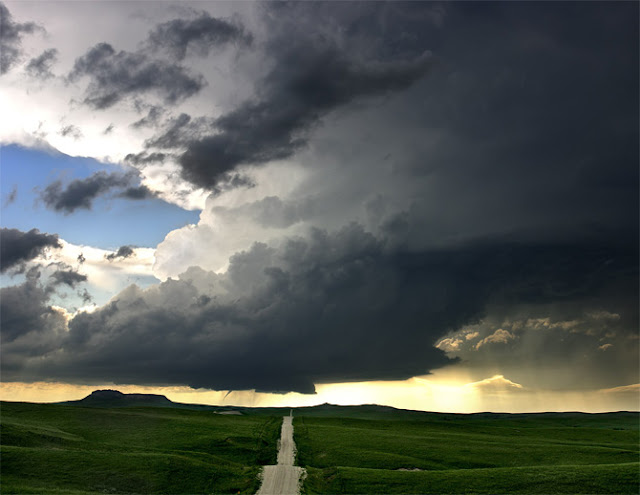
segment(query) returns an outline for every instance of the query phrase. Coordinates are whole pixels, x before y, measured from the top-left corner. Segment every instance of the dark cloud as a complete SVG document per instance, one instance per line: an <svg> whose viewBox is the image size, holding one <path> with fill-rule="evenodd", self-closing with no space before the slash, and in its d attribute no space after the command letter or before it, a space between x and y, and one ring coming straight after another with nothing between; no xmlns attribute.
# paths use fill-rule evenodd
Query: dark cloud
<svg viewBox="0 0 640 495"><path fill-rule="evenodd" d="M192 119L187 113L170 119L159 134L145 143L147 148L171 149L185 150L179 158L183 177L197 186L213 189L221 177L243 164L260 164L289 157L306 145L310 132L328 113L364 98L386 95L406 89L427 74L434 64L431 55L425 47L420 53L407 52L403 56L382 58L377 54L355 53L339 41L298 29L293 35L294 42L275 28L276 35L267 42L265 57L272 62L270 70L257 85L257 94L233 110L213 120L204 118Z"/></svg>
<svg viewBox="0 0 640 495"><path fill-rule="evenodd" d="M133 127L138 128L149 127L153 127L157 125L161 116L163 115L164 111L161 107L157 106L152 106L149 110L146 116L130 125Z"/></svg>
<svg viewBox="0 0 640 495"><path fill-rule="evenodd" d="M183 114L166 120L143 153L127 158L142 165L180 152L184 176L199 186L219 190L221 181L243 181L235 167L288 157L305 147L299 161L315 172L293 198L271 196L227 211L266 226L283 228L333 215L333 226L365 214L371 234L354 224L331 233L316 229L304 238L280 239L272 246L259 243L231 258L227 273L215 274L197 268L145 290L130 286L97 312L75 316L63 338L43 320L32 322L53 346L31 351L39 359L29 360L20 350L3 348L3 373L9 378L191 385L195 387L312 392L314 382L407 378L452 363L436 344L472 328L478 335L457 345L464 365L504 370L516 382L543 375L545 385L569 388L619 385L618 380L638 377L638 51L638 3L452 3L440 8L431 3L343 3L267 4L270 28L264 55L270 71L256 81L256 95L215 120ZM46 315L47 303L31 283L37 307L28 311ZM367 98L395 93L376 107L357 104ZM432 50L440 60L436 67L424 50Z"/></svg>
<svg viewBox="0 0 640 495"><path fill-rule="evenodd" d="M87 281L87 276L79 273L73 270L67 269L69 270L58 270L52 274L50 278L54 286L65 285L71 288L75 288L77 284Z"/></svg>
<svg viewBox="0 0 640 495"><path fill-rule="evenodd" d="M432 57L427 53L409 60L362 62L331 46L319 46L312 43L298 43L287 46L278 46L276 65L261 84L261 96L255 101L248 101L235 110L214 121L219 133L190 142L180 160L183 177L197 186L212 188L222 175L243 164L259 164L289 157L306 144L309 131L329 112L360 98L380 95L405 89L427 73L432 65ZM158 142L149 142L150 146L157 146Z"/></svg>
<svg viewBox="0 0 640 495"><path fill-rule="evenodd" d="M85 179L75 179L64 187L61 181L58 180L48 185L42 193L41 197L47 206L55 211L59 211L69 214L78 209L85 209L90 210L93 202L97 197L106 193L114 188L128 186L132 180L132 176L125 174L108 174L102 171L96 173Z"/></svg>
<svg viewBox="0 0 640 495"><path fill-rule="evenodd" d="M40 272L31 268L26 274L27 278L24 283L16 286L5 287L0 289L0 333L2 340L0 351L3 372L18 373L31 358L37 360L60 348L62 339L67 329L66 320L63 314L50 306L49 299L51 292L39 282Z"/></svg>
<svg viewBox="0 0 640 495"><path fill-rule="evenodd" d="M545 305L559 301L582 311L609 310L621 315L621 330L633 335L637 328L637 261L634 249L564 245L523 245L500 241L450 250L434 250L416 253L389 250L385 242L353 224L332 234L314 229L307 238L291 238L276 249L261 243L232 257L227 274L219 275L192 267L177 280L169 280L144 291L132 285L95 313L78 315L70 323L62 354L42 360L37 368L27 364L23 372L69 380L103 380L124 383L180 384L217 389L254 389L281 392L312 392L314 383L353 380L400 379L422 374L452 362L434 344L451 330L481 321L489 308L505 304ZM627 299L618 299L619 293L627 293Z"/></svg>
<svg viewBox="0 0 640 495"><path fill-rule="evenodd" d="M47 248L61 248L58 236L54 234L41 233L36 229L25 232L15 229L3 228L0 231L0 271L4 272L9 269L31 260L38 256L43 254Z"/></svg>
<svg viewBox="0 0 640 495"><path fill-rule="evenodd" d="M176 103L200 91L206 84L202 76L192 75L186 68L158 59L153 59L142 51L136 52L116 51L109 43L100 43L91 48L86 54L76 60L69 77L72 81L86 76L91 79L84 102L97 109L105 109L128 97L153 92L159 95L167 103Z"/></svg>
<svg viewBox="0 0 640 495"><path fill-rule="evenodd" d="M176 117L171 117L164 123L160 132L151 138L145 141L145 147L150 148L171 149L183 147L187 145L195 138L206 135L213 123L211 120L204 117L194 119L186 113L182 113Z"/></svg>
<svg viewBox="0 0 640 495"><path fill-rule="evenodd" d="M142 200L156 197L156 194L145 185L131 185L135 179L134 174L108 174L104 172L97 172L85 179L76 179L65 186L58 180L48 185L40 196L49 208L69 214L79 209L91 209L94 200L99 197L110 192L115 189L123 189L115 197L133 200Z"/></svg>
<svg viewBox="0 0 640 495"><path fill-rule="evenodd" d="M388 205L383 213L370 212L372 229L396 232L394 238L417 250L434 245L462 243L487 236L503 235L526 242L603 240L609 238L622 242L637 240L639 167L638 34L636 4L619 3L615 9L600 3L554 3L543 6L520 2L488 4L448 3L441 27L424 29L432 2L394 3L342 3L327 6L298 4L290 14L287 6L273 14L279 22L284 17L297 40L297 30L312 30L313 21L334 33L335 17L342 16L338 24L354 46L353 55L373 51L385 60L431 49L438 62L428 76L378 106L361 106L358 112L337 112L323 120L329 124L315 130L309 149L299 153L295 162L314 169L315 178L304 185L314 193L320 189L324 205L329 204L334 218L359 216L357 208L381 193ZM601 37L608 39L604 44L593 41Z"/></svg>
<svg viewBox="0 0 640 495"><path fill-rule="evenodd" d="M201 56L206 56L212 49L232 43L238 45L249 45L252 41L252 36L244 30L243 26L236 22L232 22L212 17L207 12L203 12L193 19L175 19L159 25L150 32L147 42L152 51L162 50L167 52L177 60L181 60L191 53Z"/></svg>
<svg viewBox="0 0 640 495"><path fill-rule="evenodd" d="M54 48L45 50L40 56L31 59L26 67L26 71L30 76L42 79L48 79L54 76L51 70L52 67L57 60L58 50Z"/></svg>
<svg viewBox="0 0 640 495"><path fill-rule="evenodd" d="M47 292L39 283L37 277L31 276L22 285L7 287L1 289L2 298L0 299L2 324L2 332L3 344L10 343L23 334L31 332L42 334L48 333L48 326L45 317L50 314L46 305L48 298Z"/></svg>
<svg viewBox="0 0 640 495"><path fill-rule="evenodd" d="M127 199L134 200L141 200L153 198L157 197L157 195L145 185L139 185L141 186L129 187L127 188L117 196Z"/></svg>
<svg viewBox="0 0 640 495"><path fill-rule="evenodd" d="M599 243L608 238L621 242L637 240L638 218L638 77L638 27L626 20L637 15L638 5L620 4L614 10L603 4L550 4L546 9L529 4L499 4L483 8L455 2L434 44L440 47L438 54L446 62L422 90L389 113L391 120L387 125L401 125L402 118L411 118L411 126L435 130L431 143L413 144L399 135L392 139L401 155L395 162L395 172L424 187L411 212L413 234L424 233L423 241L437 230L443 236L480 236L492 231L527 237L527 242L536 239L597 239ZM609 32L605 45L593 41ZM414 110L416 102L421 101L419 113Z"/></svg>
<svg viewBox="0 0 640 495"><path fill-rule="evenodd" d="M130 153L125 156L124 161L133 165L137 167L143 167L150 163L160 163L164 162L169 155L163 153L157 152L151 153L141 152L136 154Z"/></svg>
<svg viewBox="0 0 640 495"><path fill-rule="evenodd" d="M13 17L7 8L4 3L0 3L0 74L4 74L9 71L14 64L19 60L22 54L21 41L23 34L30 34L43 29L33 22L19 23L13 21Z"/></svg>
<svg viewBox="0 0 640 495"><path fill-rule="evenodd" d="M120 247L116 252L106 255L105 254L105 259L112 261L116 259L125 259L130 257L135 256L135 252L132 246L125 245Z"/></svg>

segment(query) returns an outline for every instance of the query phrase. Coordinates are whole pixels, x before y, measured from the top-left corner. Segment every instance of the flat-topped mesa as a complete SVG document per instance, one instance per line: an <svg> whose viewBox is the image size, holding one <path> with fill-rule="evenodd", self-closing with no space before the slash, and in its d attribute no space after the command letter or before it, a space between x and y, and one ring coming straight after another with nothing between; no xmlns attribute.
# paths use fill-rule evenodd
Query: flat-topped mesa
<svg viewBox="0 0 640 495"><path fill-rule="evenodd" d="M135 394L125 394L116 390L96 390L86 397L78 401L74 401L76 404L86 406L111 407L151 406L160 407L169 407L175 404L163 395L133 393Z"/></svg>
<svg viewBox="0 0 640 495"><path fill-rule="evenodd" d="M87 398L91 397L108 399L119 398L125 395L121 392L117 390L106 389L104 390L96 390L91 393Z"/></svg>
<svg viewBox="0 0 640 495"><path fill-rule="evenodd" d="M166 396L157 394L139 394L135 393L133 394L121 394L126 398L138 400L147 400L160 401L170 403L172 402Z"/></svg>

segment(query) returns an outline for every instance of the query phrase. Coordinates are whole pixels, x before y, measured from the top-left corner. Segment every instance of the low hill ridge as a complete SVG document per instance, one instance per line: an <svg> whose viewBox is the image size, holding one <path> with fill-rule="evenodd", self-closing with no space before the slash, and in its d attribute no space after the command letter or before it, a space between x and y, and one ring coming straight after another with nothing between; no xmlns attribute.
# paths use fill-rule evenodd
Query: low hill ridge
<svg viewBox="0 0 640 495"><path fill-rule="evenodd" d="M150 407L172 408L205 411L221 414L264 415L284 416L295 410L295 416L340 417L367 419L405 420L412 419L456 420L464 417L492 419L513 419L555 417L574 418L616 416L629 416L637 419L638 411L623 411L599 413L569 412L504 413L487 412L471 413L442 413L395 408L391 406L374 404L350 405L341 405L326 403L313 406L291 407L249 407L245 406L192 404L173 402L164 395L136 393L125 394L117 390L106 389L94 391L84 399L56 403L60 405L105 408Z"/></svg>

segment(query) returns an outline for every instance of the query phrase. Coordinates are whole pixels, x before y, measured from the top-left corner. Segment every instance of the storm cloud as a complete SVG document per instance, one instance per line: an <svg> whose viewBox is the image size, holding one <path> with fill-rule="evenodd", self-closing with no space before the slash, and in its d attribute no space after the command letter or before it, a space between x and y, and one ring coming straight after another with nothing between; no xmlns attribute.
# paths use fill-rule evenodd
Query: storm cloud
<svg viewBox="0 0 640 495"><path fill-rule="evenodd" d="M202 12L194 19L176 19L160 24L149 33L147 42L152 51L164 50L177 60L183 60L189 52L199 56L207 56L212 49L232 43L239 45L250 45L253 38L240 24L212 17L207 12Z"/></svg>
<svg viewBox="0 0 640 495"><path fill-rule="evenodd" d="M389 250L384 239L379 239L354 224L333 233L314 229L307 238L293 238L276 248L261 243L232 257L227 273L219 275L193 267L179 277L144 290L131 286L94 313L81 313L70 322L68 337L61 344L65 358L50 355L36 364L25 361L23 373L44 374L67 380L89 379L119 383L184 384L197 388L313 393L315 383L349 380L404 379L453 363L435 343L450 331L481 321L490 306L508 303L540 305L561 301L593 312L592 298L597 296L601 306L625 315L624 331L631 333L638 320L632 289L638 273L633 250L605 248L581 251L572 246L552 245L521 246L504 242L417 253ZM615 299L617 289L631 290L625 302Z"/></svg>
<svg viewBox="0 0 640 495"><path fill-rule="evenodd" d="M52 307L49 302L51 291L39 282L40 273L37 269L33 268L26 272L26 281L19 285L7 287L0 289L0 325L3 344L0 348L3 371L18 372L28 360L41 356L60 348L62 338L67 329L67 322L62 312Z"/></svg>
<svg viewBox="0 0 640 495"><path fill-rule="evenodd" d="M234 109L214 119L200 117L196 119L185 113L169 119L160 133L145 143L148 148L185 150L179 158L183 178L200 187L213 189L221 178L241 165L255 165L290 157L307 144L310 133L330 112L365 98L378 97L406 89L429 72L433 65L433 59L428 49L404 58L388 59L354 56L347 47L340 46L335 40L296 33L295 44L281 37L267 41L265 56L272 61L271 67L256 85L256 95Z"/></svg>
<svg viewBox="0 0 640 495"><path fill-rule="evenodd" d="M88 280L87 276L79 273L73 270L67 269L58 270L52 274L50 278L54 285L65 285L71 288L75 288L79 284Z"/></svg>
<svg viewBox="0 0 640 495"><path fill-rule="evenodd" d="M26 71L30 76L42 79L48 79L54 76L51 69L57 60L58 54L58 50L54 48L46 50L37 57L31 59L26 67Z"/></svg>
<svg viewBox="0 0 640 495"><path fill-rule="evenodd" d="M11 13L3 3L0 3L0 74L5 74L18 62L22 54L21 39L24 34L30 34L43 29L33 22L18 23L14 21Z"/></svg>
<svg viewBox="0 0 640 495"><path fill-rule="evenodd" d="M121 193L117 196L127 199L134 200L142 200L156 197L156 194L152 191L145 185L139 185L141 186L129 187L127 188Z"/></svg>
<svg viewBox="0 0 640 495"><path fill-rule="evenodd" d="M156 126L158 122L164 111L161 107L157 106L152 106L148 111L146 116L130 125L131 127L136 128L152 127Z"/></svg>
<svg viewBox="0 0 640 495"><path fill-rule="evenodd" d="M4 272L21 264L31 260L44 253L47 248L61 248L58 236L53 234L40 233L38 229L33 229L27 232L24 232L17 229L2 228L0 232L0 271Z"/></svg>
<svg viewBox="0 0 640 495"><path fill-rule="evenodd" d="M126 155L124 160L128 163L134 166L141 168L151 163L162 163L167 159L168 155L164 153L155 152L153 153L139 152L141 153L131 153Z"/></svg>
<svg viewBox="0 0 640 495"><path fill-rule="evenodd" d="M214 125L220 132L188 144L187 150L180 158L183 177L197 186L208 188L214 187L219 177L242 164L259 164L290 157L307 143L307 133L329 112L362 97L380 95L405 88L427 73L432 64L429 53L408 61L360 63L349 59L347 55L330 47L320 48L310 45L290 49L281 54L276 67L263 82L266 94L260 100L245 103L237 109L217 119Z"/></svg>
<svg viewBox="0 0 640 495"><path fill-rule="evenodd" d="M208 13L164 22L127 40L128 52L103 42L78 57L71 79L89 80L83 98L105 118L98 128L117 122L111 137L132 143L121 155L162 196L203 208L198 223L171 231L154 251L154 275L166 281L143 289L134 284L94 311L62 319L33 273L23 285L7 289L9 300L32 294L33 306L16 309L7 331L22 347L3 348L3 377L10 379L193 386L214 389L312 393L319 382L404 379L448 366L480 380L499 373L527 388L544 387L568 390L625 385L638 378L638 194L639 104L637 3L562 3L302 2L244 4L238 17L218 16L215 3ZM69 183L55 182L42 193L48 207L67 213L90 206L101 194L140 200L153 193L130 177L101 174ZM97 260L116 273L133 262L129 245ZM123 100L131 104L126 118L109 113Z"/></svg>
<svg viewBox="0 0 640 495"><path fill-rule="evenodd" d="M119 195L128 199L144 199L150 195L150 191L142 186L130 186L134 179L134 174L110 174L100 171L85 179L76 179L64 186L61 180L52 181L41 193L41 198L47 206L53 210L69 214L79 209L91 210L94 200L116 188L127 188Z"/></svg>
<svg viewBox="0 0 640 495"><path fill-rule="evenodd" d="M167 103L176 103L200 91L205 84L202 76L190 74L184 67L167 62L161 59L153 59L141 51L137 52L117 51L108 43L99 43L76 60L73 68L68 77L72 82L86 76L90 79L84 103L97 109L109 108L125 98L151 92L158 94Z"/></svg>

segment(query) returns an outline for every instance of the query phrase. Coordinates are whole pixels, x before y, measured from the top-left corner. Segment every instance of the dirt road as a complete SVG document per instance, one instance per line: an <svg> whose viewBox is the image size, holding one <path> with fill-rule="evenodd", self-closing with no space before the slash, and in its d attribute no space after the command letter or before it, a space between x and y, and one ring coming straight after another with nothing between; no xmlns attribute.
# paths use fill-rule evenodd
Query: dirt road
<svg viewBox="0 0 640 495"><path fill-rule="evenodd" d="M265 466L263 472L263 482L256 495L295 495L299 494L299 481L305 470L294 465L295 455L295 444L293 440L293 433L292 416L285 416L283 420L278 456L278 464L274 466Z"/></svg>

